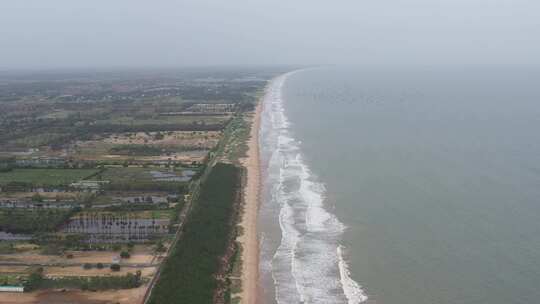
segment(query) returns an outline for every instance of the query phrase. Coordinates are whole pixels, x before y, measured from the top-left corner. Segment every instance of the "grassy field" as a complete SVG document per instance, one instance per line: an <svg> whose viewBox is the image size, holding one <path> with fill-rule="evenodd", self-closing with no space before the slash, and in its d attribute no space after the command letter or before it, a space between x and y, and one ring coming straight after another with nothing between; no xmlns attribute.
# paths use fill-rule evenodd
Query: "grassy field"
<svg viewBox="0 0 540 304"><path fill-rule="evenodd" d="M26 278L29 275L25 273L12 273L8 274L0 274L0 285L12 285L17 286L22 285L22 279Z"/></svg>
<svg viewBox="0 0 540 304"><path fill-rule="evenodd" d="M137 126L140 125L155 125L178 124L193 124L197 123L214 124L218 124L226 122L230 118L227 116L205 115L187 116L181 115L183 116L161 116L153 118L138 119L138 118L127 116L122 116L107 120L97 121L98 124L108 124L131 125Z"/></svg>
<svg viewBox="0 0 540 304"><path fill-rule="evenodd" d="M8 172L0 172L0 184L6 184L10 182L18 182L31 183L37 186L41 185L44 186L63 185L83 179L96 173L99 170L91 169L15 169Z"/></svg>
<svg viewBox="0 0 540 304"><path fill-rule="evenodd" d="M103 180L109 180L114 183L114 182L127 181L152 181L152 175L148 172L151 170L147 168L137 167L119 167L115 168L107 168L102 175Z"/></svg>
<svg viewBox="0 0 540 304"><path fill-rule="evenodd" d="M110 143L106 143L102 141L90 141L92 142L87 142L83 145L77 147L76 150L76 155L81 156L90 157L94 157L106 155L109 153L110 149L114 147L115 145Z"/></svg>
<svg viewBox="0 0 540 304"><path fill-rule="evenodd" d="M19 138L11 142L18 146L25 147L37 147L48 144L51 142L57 141L62 139L69 135L68 133L44 133L36 135L30 134L26 136Z"/></svg>
<svg viewBox="0 0 540 304"><path fill-rule="evenodd" d="M102 175L103 180L109 180L112 182L124 182L128 181L147 182L152 182L157 180L152 173L158 172L174 175L179 177L182 176L180 170L175 170L171 172L165 169L161 168L154 168L132 167L120 167L116 168L108 168Z"/></svg>
<svg viewBox="0 0 540 304"><path fill-rule="evenodd" d="M141 216L144 218L163 219L170 219L173 217L172 214L173 210L148 210L150 211L145 211L141 213Z"/></svg>

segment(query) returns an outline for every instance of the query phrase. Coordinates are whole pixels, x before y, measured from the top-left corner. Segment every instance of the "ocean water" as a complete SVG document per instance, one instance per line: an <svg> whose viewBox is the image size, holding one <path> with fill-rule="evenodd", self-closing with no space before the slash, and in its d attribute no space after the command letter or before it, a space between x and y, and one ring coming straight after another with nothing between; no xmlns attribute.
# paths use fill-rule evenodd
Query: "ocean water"
<svg viewBox="0 0 540 304"><path fill-rule="evenodd" d="M520 67L450 67L416 68L363 67L348 68L332 67L298 71L275 79L265 98L260 140L263 172L263 200L260 211L261 251L261 282L265 303L351 303L404 304L540 303L540 69Z"/></svg>

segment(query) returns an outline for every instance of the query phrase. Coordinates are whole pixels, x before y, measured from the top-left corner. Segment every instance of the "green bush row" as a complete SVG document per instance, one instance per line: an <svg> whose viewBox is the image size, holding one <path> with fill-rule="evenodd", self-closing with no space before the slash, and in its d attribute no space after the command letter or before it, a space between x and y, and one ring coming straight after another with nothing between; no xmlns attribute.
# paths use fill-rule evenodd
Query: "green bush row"
<svg viewBox="0 0 540 304"><path fill-rule="evenodd" d="M164 303L197 303L201 304L213 302L213 295L218 285L215 275L218 271L220 258L224 255L230 242L233 230L233 221L235 214L235 203L240 185L240 170L233 165L220 163L215 166L202 186L200 195L194 204L193 209L185 226L182 237L165 263L160 278L155 287L149 303L153 304Z"/></svg>

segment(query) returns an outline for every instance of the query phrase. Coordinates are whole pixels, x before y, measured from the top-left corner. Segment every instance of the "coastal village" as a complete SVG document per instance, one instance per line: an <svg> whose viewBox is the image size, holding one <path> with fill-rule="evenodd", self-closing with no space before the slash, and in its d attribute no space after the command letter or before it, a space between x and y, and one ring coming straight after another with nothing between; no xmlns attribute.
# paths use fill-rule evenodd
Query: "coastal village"
<svg viewBox="0 0 540 304"><path fill-rule="evenodd" d="M161 75L153 78L103 75L100 79L60 79L53 83L38 79L0 82L0 212L0 303L103 303L159 303L160 283L167 271L163 271L177 246L194 246L182 237L191 213L204 193L204 180L213 178L213 166L238 166L247 149L252 114L271 73L231 71L221 79L211 79L197 72L179 75ZM231 218L225 221L240 221L233 215L241 202L239 194L240 173L234 173L231 194ZM224 297L223 303L227 303L239 283L219 283L212 296ZM233 226L227 234L223 249L233 248L236 230ZM214 259L225 259L232 265L239 254L227 250ZM239 266L223 268L216 269L224 276L238 276Z"/></svg>

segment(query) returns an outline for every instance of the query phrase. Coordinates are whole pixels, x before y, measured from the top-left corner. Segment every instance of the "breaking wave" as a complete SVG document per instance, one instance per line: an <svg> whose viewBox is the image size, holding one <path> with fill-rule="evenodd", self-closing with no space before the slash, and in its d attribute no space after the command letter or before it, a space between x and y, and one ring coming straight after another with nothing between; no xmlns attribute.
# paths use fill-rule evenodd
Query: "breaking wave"
<svg viewBox="0 0 540 304"><path fill-rule="evenodd" d="M261 261L271 273L275 288L275 298L277 303L340 303L357 304L366 301L367 297L361 286L350 277L349 267L343 256L343 248L339 243L345 227L335 216L326 209L324 204L326 190L323 183L311 172L302 155L299 142L293 137L283 106L282 88L290 73L277 78L271 83L264 99L264 106L261 129L261 151L268 155L267 174L265 182L270 194L268 203L277 206L281 238L277 249L270 261Z"/></svg>

